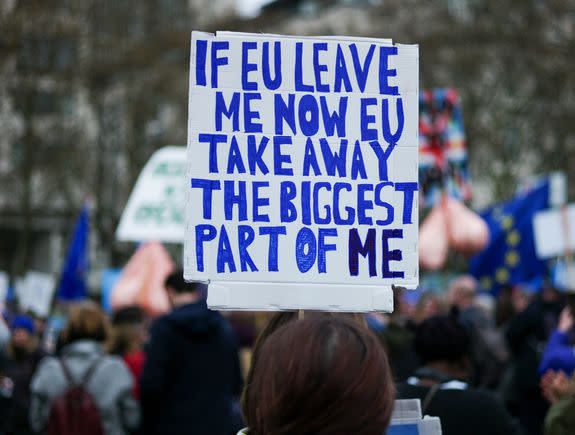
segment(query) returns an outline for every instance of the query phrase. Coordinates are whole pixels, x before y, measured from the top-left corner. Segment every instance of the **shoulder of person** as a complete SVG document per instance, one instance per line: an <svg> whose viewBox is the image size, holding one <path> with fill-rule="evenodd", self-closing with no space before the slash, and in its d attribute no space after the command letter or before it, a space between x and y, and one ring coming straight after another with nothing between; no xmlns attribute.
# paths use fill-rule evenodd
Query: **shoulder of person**
<svg viewBox="0 0 575 435"><path fill-rule="evenodd" d="M37 373L39 373L43 371L50 371L59 369L61 365L61 363L58 357L54 356L43 356L39 361L37 368Z"/></svg>
<svg viewBox="0 0 575 435"><path fill-rule="evenodd" d="M481 389L468 389L466 394L470 401L472 401L477 409L482 409L486 410L490 412L495 409L503 411L505 408L502 402L498 398L495 394L489 391Z"/></svg>
<svg viewBox="0 0 575 435"><path fill-rule="evenodd" d="M127 366L123 359L119 356L115 355L104 355L100 358L103 359L98 363L102 366L105 367L109 370L128 370Z"/></svg>
<svg viewBox="0 0 575 435"><path fill-rule="evenodd" d="M132 374L122 358L114 355L105 355L99 363L98 361L99 366L96 369L94 376L98 378L95 382L97 383L101 381L105 382L115 390L124 390L132 387L134 380Z"/></svg>
<svg viewBox="0 0 575 435"><path fill-rule="evenodd" d="M171 332L170 321L170 314L172 313L167 313L156 319L152 324L150 328L150 335L153 336L169 334Z"/></svg>
<svg viewBox="0 0 575 435"><path fill-rule="evenodd" d="M244 428L240 430L237 434L238 435L249 435L248 428Z"/></svg>
<svg viewBox="0 0 575 435"><path fill-rule="evenodd" d="M34 392L39 392L44 390L54 383L59 376L59 372L63 374L63 369L61 368L61 364L58 358L54 356L45 356L38 364L37 366L30 384L30 389Z"/></svg>

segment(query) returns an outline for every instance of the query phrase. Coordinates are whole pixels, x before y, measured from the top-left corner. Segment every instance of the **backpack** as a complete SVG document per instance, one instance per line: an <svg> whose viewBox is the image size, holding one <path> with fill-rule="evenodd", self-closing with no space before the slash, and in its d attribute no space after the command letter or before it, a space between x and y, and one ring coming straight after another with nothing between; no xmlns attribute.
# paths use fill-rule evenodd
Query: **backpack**
<svg viewBox="0 0 575 435"><path fill-rule="evenodd" d="M59 359L63 372L69 386L53 403L49 417L47 427L47 435L104 435L100 413L92 396L88 391L86 387L100 362L101 359L97 359L88 369L86 373L79 383L75 383L68 368L63 360Z"/></svg>

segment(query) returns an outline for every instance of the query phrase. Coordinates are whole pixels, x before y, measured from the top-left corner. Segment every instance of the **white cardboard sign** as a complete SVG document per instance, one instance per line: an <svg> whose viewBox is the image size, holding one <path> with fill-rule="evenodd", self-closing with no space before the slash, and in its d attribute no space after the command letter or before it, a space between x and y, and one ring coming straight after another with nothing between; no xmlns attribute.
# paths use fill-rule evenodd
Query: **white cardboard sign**
<svg viewBox="0 0 575 435"><path fill-rule="evenodd" d="M564 210L559 208L538 212L533 219L535 241L537 257L541 259L548 259L553 257L562 256L566 253L575 251L575 204L570 204Z"/></svg>
<svg viewBox="0 0 575 435"><path fill-rule="evenodd" d="M256 310L311 309L335 311L392 311L392 285L415 289L418 283L418 46L392 44L390 40L339 38L306 38L221 32L215 35L193 31L191 46L184 267L186 280L209 281L208 303L211 308Z"/></svg>
<svg viewBox="0 0 575 435"><path fill-rule="evenodd" d="M3 309L5 305L8 292L9 282L9 277L7 273L3 271L0 271L0 310L4 310Z"/></svg>
<svg viewBox="0 0 575 435"><path fill-rule="evenodd" d="M29 311L42 318L46 318L50 313L51 308L56 286L55 278L50 274L34 271L30 271L23 277L16 279L15 288L15 292L17 297L20 310L24 312Z"/></svg>
<svg viewBox="0 0 575 435"><path fill-rule="evenodd" d="M421 404L419 399L409 399L405 400L395 400L391 422L386 435L441 435L442 431L440 419L438 417L422 416Z"/></svg>
<svg viewBox="0 0 575 435"><path fill-rule="evenodd" d="M157 241L177 243L183 243L185 223L184 216L184 195L186 163L186 152L185 147L169 146L156 151L148 161L140 174L122 215L116 234L116 238L121 241L134 241L138 242L151 241Z"/></svg>

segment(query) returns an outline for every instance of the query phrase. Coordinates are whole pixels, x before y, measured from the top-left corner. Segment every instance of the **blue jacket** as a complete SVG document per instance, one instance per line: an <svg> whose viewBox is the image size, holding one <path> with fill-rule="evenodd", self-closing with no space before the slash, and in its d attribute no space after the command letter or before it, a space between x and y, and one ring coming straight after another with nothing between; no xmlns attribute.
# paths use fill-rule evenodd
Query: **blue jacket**
<svg viewBox="0 0 575 435"><path fill-rule="evenodd" d="M227 435L241 428L234 412L234 404L243 389L236 339L228 322L218 312L209 310L204 300L197 303L181 306L156 321L151 330L150 340L146 349L146 360L141 380L142 434L179 435Z"/></svg>
<svg viewBox="0 0 575 435"><path fill-rule="evenodd" d="M575 368L575 347L568 343L568 335L557 330L551 335L546 348L539 369L540 374L544 374L548 370L561 371L565 372L567 376L571 376Z"/></svg>

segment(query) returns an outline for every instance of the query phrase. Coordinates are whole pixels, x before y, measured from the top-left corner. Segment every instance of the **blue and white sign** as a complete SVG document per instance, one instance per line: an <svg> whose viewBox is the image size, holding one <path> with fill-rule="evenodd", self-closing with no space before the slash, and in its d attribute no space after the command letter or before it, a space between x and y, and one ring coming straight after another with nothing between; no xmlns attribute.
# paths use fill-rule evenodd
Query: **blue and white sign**
<svg viewBox="0 0 575 435"><path fill-rule="evenodd" d="M185 279L210 281L208 303L212 308L257 310L310 309L359 312L392 310L392 285L415 289L418 283L418 46L393 44L388 40L337 38L305 38L220 32L215 35L192 32L189 103L186 226L184 259Z"/></svg>

